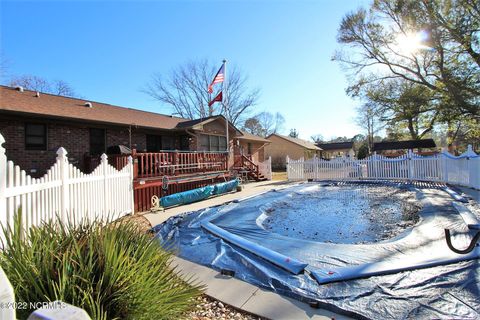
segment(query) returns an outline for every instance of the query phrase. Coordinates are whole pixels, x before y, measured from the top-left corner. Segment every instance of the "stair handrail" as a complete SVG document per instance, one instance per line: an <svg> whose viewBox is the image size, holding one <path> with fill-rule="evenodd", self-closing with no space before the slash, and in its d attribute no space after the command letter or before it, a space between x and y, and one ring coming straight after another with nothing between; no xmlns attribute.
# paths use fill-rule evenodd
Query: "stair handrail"
<svg viewBox="0 0 480 320"><path fill-rule="evenodd" d="M257 177L259 176L259 172L258 165L256 164L250 159L246 156L242 154L242 165L246 163L248 168L250 165L250 170L251 169L253 169L254 173ZM252 168L251 167L252 165L254 167Z"/></svg>

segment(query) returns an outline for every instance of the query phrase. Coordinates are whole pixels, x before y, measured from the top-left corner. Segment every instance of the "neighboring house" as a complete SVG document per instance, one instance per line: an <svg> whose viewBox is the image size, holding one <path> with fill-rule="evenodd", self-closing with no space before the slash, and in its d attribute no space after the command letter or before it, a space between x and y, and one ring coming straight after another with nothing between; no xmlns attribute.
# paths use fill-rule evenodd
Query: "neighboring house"
<svg viewBox="0 0 480 320"><path fill-rule="evenodd" d="M330 159L344 156L348 156L353 158L355 155L353 147L354 145L353 140L348 142L341 142L319 143L315 144L322 149L321 154L322 159Z"/></svg>
<svg viewBox="0 0 480 320"><path fill-rule="evenodd" d="M214 116L202 119L191 120L81 99L71 98L25 90L21 87L15 88L0 85L0 132L6 139L5 145L7 157L33 176L41 176L55 161L57 148L63 147L67 150L70 161L82 170L87 170L88 159L106 152L107 148L116 145L123 145L138 152L157 152L161 150L226 151L226 125L224 116ZM258 137L249 135L244 137L242 132L230 124L229 129L230 145L232 149L236 138L246 147L250 142L254 151L259 142ZM263 160L259 153L254 158Z"/></svg>
<svg viewBox="0 0 480 320"><path fill-rule="evenodd" d="M294 138L277 134L272 134L265 139L270 140L271 143L265 147L265 158L272 157L272 168L279 169L285 169L286 165L286 157L296 160L302 158L309 159L315 156L320 156L321 149L312 142L306 141L298 138Z"/></svg>
<svg viewBox="0 0 480 320"><path fill-rule="evenodd" d="M390 141L378 142L374 143L372 152L373 151L379 154L390 157L395 157L403 154L410 150L414 151L419 154L426 155L436 154L436 145L433 139L423 139L421 140Z"/></svg>

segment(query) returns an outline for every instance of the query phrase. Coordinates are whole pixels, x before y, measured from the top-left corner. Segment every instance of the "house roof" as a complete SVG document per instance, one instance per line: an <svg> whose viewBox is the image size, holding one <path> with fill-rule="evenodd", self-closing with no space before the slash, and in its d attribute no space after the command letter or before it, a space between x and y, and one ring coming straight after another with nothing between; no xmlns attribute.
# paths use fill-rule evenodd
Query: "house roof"
<svg viewBox="0 0 480 320"><path fill-rule="evenodd" d="M352 149L354 144L353 141L348 141L350 142L341 142L321 143L317 143L316 145L321 148L321 149L326 151L337 150L348 149Z"/></svg>
<svg viewBox="0 0 480 320"><path fill-rule="evenodd" d="M266 143L270 143L272 142L262 137L255 135L254 135L243 130L241 130L241 131L243 135L239 137L237 137L238 139L245 140L253 141Z"/></svg>
<svg viewBox="0 0 480 320"><path fill-rule="evenodd" d="M191 128L194 129L202 129L203 125L207 124L216 120L221 119L224 121L226 120L224 116L222 115L213 115L215 116L210 116L205 118L201 118L192 120L188 120L181 122L177 124L176 128L185 129ZM244 133L236 127L230 122L229 121L229 125L232 129L236 131L238 135L242 135Z"/></svg>
<svg viewBox="0 0 480 320"><path fill-rule="evenodd" d="M405 149L428 148L435 148L436 145L433 139L424 139L420 140L414 140L396 141L392 141L378 142L374 143L373 147L373 151L394 150Z"/></svg>
<svg viewBox="0 0 480 320"><path fill-rule="evenodd" d="M293 143L310 150L319 150L317 151L323 150L317 146L313 143L302 139L290 137L291 136L285 136L274 133L274 134L269 135L266 139L268 139L273 136L276 136Z"/></svg>
<svg viewBox="0 0 480 320"><path fill-rule="evenodd" d="M37 97L35 91L25 90L21 92L17 89L5 86L0 86L0 111L16 113L21 113L28 115L46 116L56 118L65 118L82 121L95 122L123 125L135 125L141 127L172 130L178 128L178 124L189 120L187 119L134 109L107 104L84 99L72 98L49 94L42 93ZM85 106L87 102L91 103L91 107Z"/></svg>

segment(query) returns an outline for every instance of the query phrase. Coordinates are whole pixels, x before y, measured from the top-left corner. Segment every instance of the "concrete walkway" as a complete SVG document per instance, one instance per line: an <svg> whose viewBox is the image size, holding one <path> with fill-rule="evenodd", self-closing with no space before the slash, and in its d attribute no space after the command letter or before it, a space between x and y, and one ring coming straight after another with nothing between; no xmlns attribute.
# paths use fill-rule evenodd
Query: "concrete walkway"
<svg viewBox="0 0 480 320"><path fill-rule="evenodd" d="M177 265L180 272L187 279L191 278L196 279L207 286L206 294L220 301L233 307L265 318L277 320L328 319L350 319L323 309L314 309L307 304L290 298L284 297L273 292L265 290L253 285L231 277L222 275L217 271L175 256L173 263ZM263 181L265 182L249 183L244 185L243 190L191 204L167 209L163 212L153 213L143 213L144 217L148 219L152 226L158 225L171 217L182 213L194 211L248 197L272 190L284 188L297 183L290 183L286 181Z"/></svg>

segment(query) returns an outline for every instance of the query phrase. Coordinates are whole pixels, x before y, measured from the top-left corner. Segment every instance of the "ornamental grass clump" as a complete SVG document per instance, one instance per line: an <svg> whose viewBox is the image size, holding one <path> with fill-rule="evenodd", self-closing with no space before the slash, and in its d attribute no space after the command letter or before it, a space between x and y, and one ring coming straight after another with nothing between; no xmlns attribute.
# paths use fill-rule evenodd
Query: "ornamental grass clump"
<svg viewBox="0 0 480 320"><path fill-rule="evenodd" d="M33 227L26 233L21 230L21 214L16 215L14 225L4 228L7 235L4 245L5 250L0 253L0 264L14 288L16 301L30 303L60 300L85 309L93 319L170 319L177 318L189 310L193 299L201 294L203 287L191 279L183 280L179 277L176 269L171 264L172 255L161 248L157 241L139 230L131 221L106 226L97 221L80 223L74 226L59 222L49 222L39 227ZM17 310L18 318L25 319L34 310Z"/></svg>

